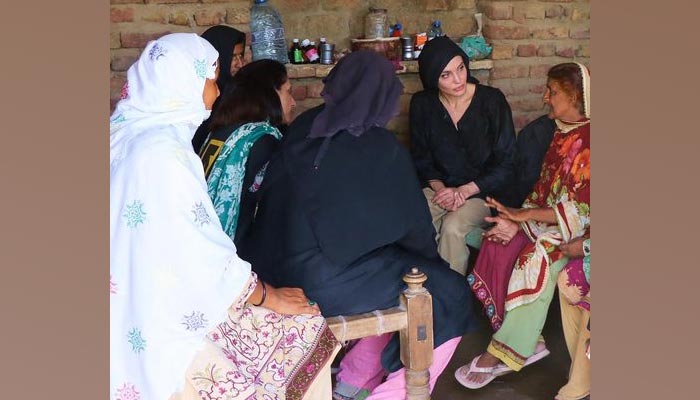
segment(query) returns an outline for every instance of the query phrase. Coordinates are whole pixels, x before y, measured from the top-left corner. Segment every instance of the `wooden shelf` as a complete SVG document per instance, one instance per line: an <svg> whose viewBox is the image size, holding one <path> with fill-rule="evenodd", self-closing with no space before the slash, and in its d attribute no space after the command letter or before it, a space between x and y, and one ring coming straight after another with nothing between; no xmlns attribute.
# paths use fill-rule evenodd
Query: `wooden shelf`
<svg viewBox="0 0 700 400"><path fill-rule="evenodd" d="M286 65L289 76L292 79L305 78L321 78L326 77L335 64L330 65L316 64L288 64ZM418 74L418 61L399 61L402 69L395 71L399 74ZM489 59L482 59L484 60L469 61L470 70L489 70L493 68L493 60Z"/></svg>

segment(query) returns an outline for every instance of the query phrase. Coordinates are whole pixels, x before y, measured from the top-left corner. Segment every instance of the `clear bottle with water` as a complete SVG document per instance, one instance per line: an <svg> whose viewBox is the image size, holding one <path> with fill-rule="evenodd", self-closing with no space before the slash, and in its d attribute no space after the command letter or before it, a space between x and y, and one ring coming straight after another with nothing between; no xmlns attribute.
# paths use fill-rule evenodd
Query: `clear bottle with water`
<svg viewBox="0 0 700 400"><path fill-rule="evenodd" d="M271 59L278 61L285 64L289 62L283 24L279 12L265 0L255 0L250 12L250 24L251 40L252 60Z"/></svg>

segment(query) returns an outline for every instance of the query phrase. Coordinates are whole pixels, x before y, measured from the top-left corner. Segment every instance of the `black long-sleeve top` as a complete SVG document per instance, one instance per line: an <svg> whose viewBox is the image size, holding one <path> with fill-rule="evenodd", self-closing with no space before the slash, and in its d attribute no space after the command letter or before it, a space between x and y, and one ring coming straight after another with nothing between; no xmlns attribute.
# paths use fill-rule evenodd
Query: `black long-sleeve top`
<svg viewBox="0 0 700 400"><path fill-rule="evenodd" d="M476 84L476 91L469 106L455 127L447 111L439 100L438 92L425 90L417 93L411 99L410 112L411 152L422 186L427 188L429 180L441 180L447 187L457 187L473 181L480 188L480 192L476 197L492 196L505 190L512 180L512 173L515 154L515 134L511 110L502 92L497 88Z"/></svg>
<svg viewBox="0 0 700 400"><path fill-rule="evenodd" d="M252 224L258 201L257 188L251 190L257 174L279 148L280 140L271 135L262 135L251 147L245 166L245 173L243 179L236 232L233 241L238 246L242 237L244 237ZM231 126L223 127L211 132L203 146L200 156L204 165L205 177L208 178L213 166L224 143L229 137L242 123Z"/></svg>

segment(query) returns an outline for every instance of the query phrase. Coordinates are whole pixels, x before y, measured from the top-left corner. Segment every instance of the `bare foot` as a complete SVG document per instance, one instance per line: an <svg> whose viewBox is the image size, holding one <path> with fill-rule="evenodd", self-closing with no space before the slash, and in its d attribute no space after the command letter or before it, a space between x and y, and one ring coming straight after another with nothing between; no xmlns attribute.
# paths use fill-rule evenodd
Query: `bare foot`
<svg viewBox="0 0 700 400"><path fill-rule="evenodd" d="M485 368L494 367L500 363L500 360L488 352L484 352L477 360L476 366ZM466 378L472 381L480 383L487 379L492 374L484 373L470 372Z"/></svg>

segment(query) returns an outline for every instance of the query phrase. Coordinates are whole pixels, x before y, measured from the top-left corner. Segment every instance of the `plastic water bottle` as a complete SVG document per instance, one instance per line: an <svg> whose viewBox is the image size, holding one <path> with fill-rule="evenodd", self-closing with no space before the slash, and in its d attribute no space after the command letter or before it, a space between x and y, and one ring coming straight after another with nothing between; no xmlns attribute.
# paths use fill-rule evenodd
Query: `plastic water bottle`
<svg viewBox="0 0 700 400"><path fill-rule="evenodd" d="M267 3L267 0L254 0L254 4L251 8L250 15L251 48L253 61L263 59L272 59L285 64L289 62L285 37L284 29L280 15L276 9Z"/></svg>

